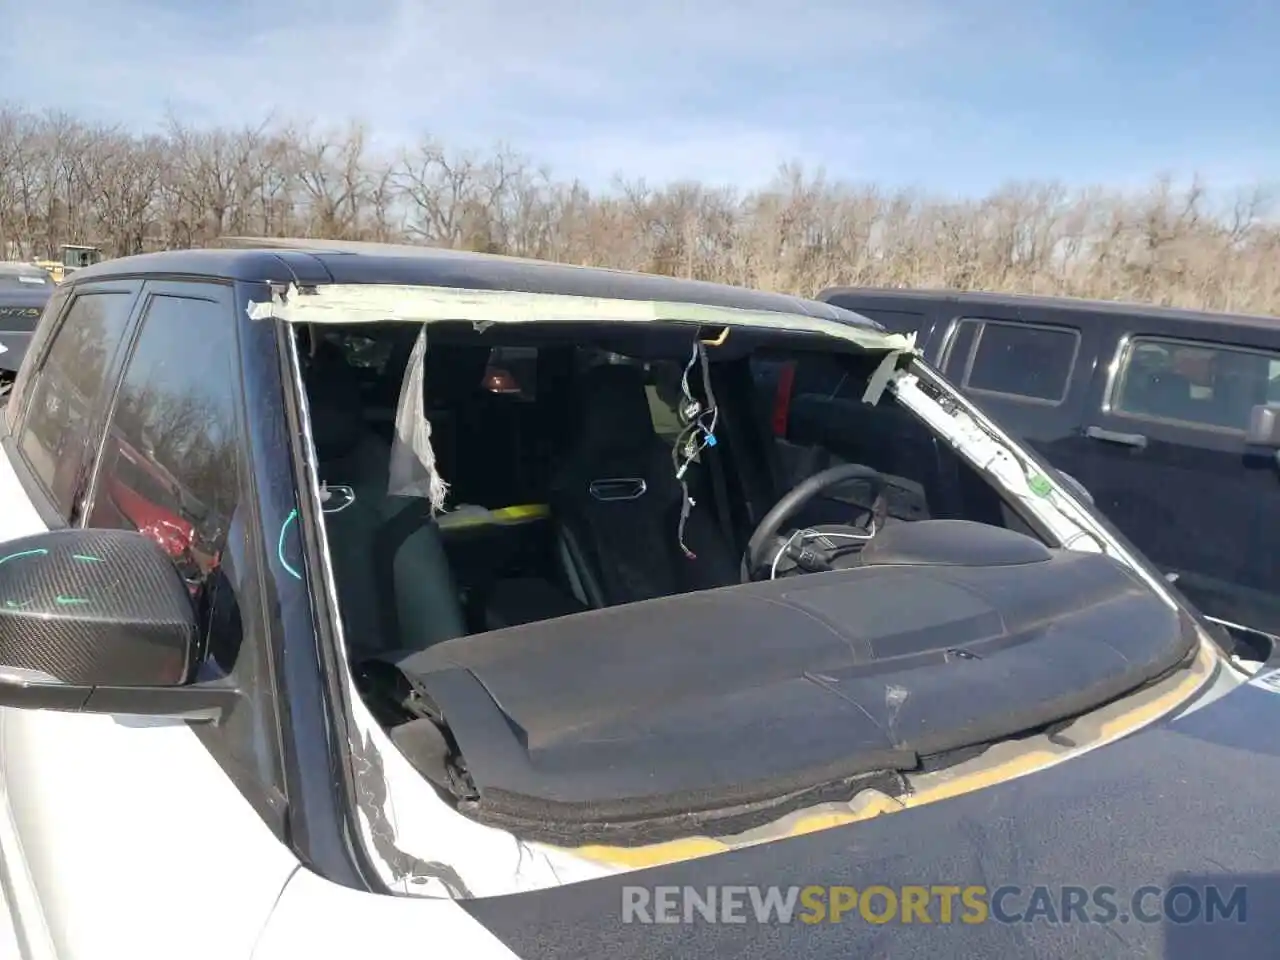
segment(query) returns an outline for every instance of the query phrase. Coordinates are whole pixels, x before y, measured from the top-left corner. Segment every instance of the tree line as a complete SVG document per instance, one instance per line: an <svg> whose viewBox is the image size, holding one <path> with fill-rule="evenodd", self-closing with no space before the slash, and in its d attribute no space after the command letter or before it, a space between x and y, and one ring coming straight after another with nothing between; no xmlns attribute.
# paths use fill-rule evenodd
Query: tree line
<svg viewBox="0 0 1280 960"><path fill-rule="evenodd" d="M557 175L515 150L500 146L484 153L450 148L428 138L393 155L376 151L364 124L334 130L272 119L234 129L199 129L172 117L157 132L141 133L56 112L40 113L0 107L0 255L8 259L58 258L61 243L95 243L109 256L204 245L220 236L291 236L410 242L668 274L808 295L830 285L935 287L1079 296L1280 315L1280 230L1265 186L1217 192L1198 179L1184 186L1158 177L1145 189L1070 188L1059 183L1012 183L983 197L963 199L833 180L790 163L759 189L739 190L691 182L618 181L602 192Z"/></svg>

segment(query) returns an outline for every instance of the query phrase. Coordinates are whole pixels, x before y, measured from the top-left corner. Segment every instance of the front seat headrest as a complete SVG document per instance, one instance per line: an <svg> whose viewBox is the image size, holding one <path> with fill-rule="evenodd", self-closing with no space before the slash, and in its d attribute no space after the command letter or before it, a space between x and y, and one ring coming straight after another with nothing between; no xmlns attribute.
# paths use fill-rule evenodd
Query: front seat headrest
<svg viewBox="0 0 1280 960"><path fill-rule="evenodd" d="M319 459L323 461L343 458L355 448L363 431L362 408L362 397L358 378L347 363L340 349L327 341L320 341L305 377L311 416L312 435Z"/></svg>
<svg viewBox="0 0 1280 960"><path fill-rule="evenodd" d="M428 408L449 408L463 405L480 389L492 349L488 346L461 346L445 344L432 345L429 340L424 361L424 400Z"/></svg>
<svg viewBox="0 0 1280 960"><path fill-rule="evenodd" d="M579 382L582 419L575 446L579 450L588 449L600 455L650 451L656 438L643 371L633 365L609 364L593 368L582 375Z"/></svg>

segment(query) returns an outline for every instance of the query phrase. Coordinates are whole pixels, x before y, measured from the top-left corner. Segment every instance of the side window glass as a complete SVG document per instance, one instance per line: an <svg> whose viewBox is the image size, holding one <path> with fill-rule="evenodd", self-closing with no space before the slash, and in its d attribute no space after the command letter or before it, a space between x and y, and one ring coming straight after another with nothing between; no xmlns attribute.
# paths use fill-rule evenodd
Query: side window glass
<svg viewBox="0 0 1280 960"><path fill-rule="evenodd" d="M1113 412L1140 418L1167 420L1241 432L1246 431L1253 406L1280 400L1280 361L1275 354L1234 348L1219 348L1152 338L1134 338L1126 352L1113 402Z"/></svg>
<svg viewBox="0 0 1280 960"><path fill-rule="evenodd" d="M76 297L64 321L53 336L50 346L26 391L30 393L19 435L21 454L63 518L71 519L74 501L85 475L90 430L105 398L104 387L116 353L126 331L133 298L128 293L83 293Z"/></svg>
<svg viewBox="0 0 1280 960"><path fill-rule="evenodd" d="M1066 398L1079 343L1079 331L1025 324L984 321L964 386L973 390L1015 396L1024 399L1057 404Z"/></svg>
<svg viewBox="0 0 1280 960"><path fill-rule="evenodd" d="M202 612L212 660L225 672L233 666L240 639L236 624L220 632L215 615L235 606L217 576L241 489L239 479L234 327L216 302L156 295L148 303L134 347L126 362L102 449L86 526L139 530L157 542L179 566Z"/></svg>

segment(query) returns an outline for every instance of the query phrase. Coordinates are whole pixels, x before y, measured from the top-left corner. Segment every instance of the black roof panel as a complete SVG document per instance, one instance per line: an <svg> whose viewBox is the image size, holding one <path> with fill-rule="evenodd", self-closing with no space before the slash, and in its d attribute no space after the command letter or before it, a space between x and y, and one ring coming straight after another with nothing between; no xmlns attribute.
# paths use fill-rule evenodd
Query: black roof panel
<svg viewBox="0 0 1280 960"><path fill-rule="evenodd" d="M141 274L214 278L247 281L287 282L304 272L313 276L308 282L423 285L693 303L821 317L875 329L881 326L853 312L818 301L712 283L607 269L419 246L299 239L225 238L218 249L171 251L107 260L74 272L71 283ZM323 281L313 278L319 267L328 277Z"/></svg>

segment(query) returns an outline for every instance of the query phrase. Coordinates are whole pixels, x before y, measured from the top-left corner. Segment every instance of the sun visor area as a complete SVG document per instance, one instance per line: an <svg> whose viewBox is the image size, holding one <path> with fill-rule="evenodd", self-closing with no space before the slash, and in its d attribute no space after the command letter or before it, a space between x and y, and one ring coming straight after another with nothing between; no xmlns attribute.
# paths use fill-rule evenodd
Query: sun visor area
<svg viewBox="0 0 1280 960"><path fill-rule="evenodd" d="M471 322L480 331L494 324L540 322L554 323L665 322L688 323L711 327L742 326L822 334L850 342L866 350L901 354L915 352L914 336L890 333L831 318L676 301L637 300L459 288L378 284L327 284L303 289L291 284L287 290L275 293L271 302L250 303L247 314L254 319L275 319L290 323L341 324L392 322L430 323L448 321Z"/></svg>
<svg viewBox="0 0 1280 960"><path fill-rule="evenodd" d="M434 513L443 510L448 485L439 472L431 440L431 425L425 414L424 390L426 353L429 348L426 325L422 327L416 340L406 368L398 401L395 422L395 432L389 465L388 496L416 497L428 500Z"/></svg>

